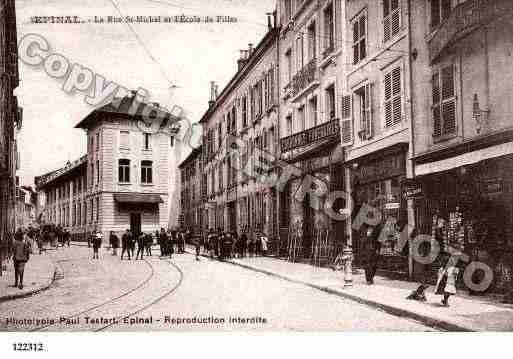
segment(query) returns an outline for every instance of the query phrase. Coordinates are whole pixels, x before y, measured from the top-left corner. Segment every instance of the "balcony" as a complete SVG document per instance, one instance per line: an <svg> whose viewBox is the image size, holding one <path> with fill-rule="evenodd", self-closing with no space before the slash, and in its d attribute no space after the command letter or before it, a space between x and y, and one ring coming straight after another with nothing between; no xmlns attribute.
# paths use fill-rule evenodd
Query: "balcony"
<svg viewBox="0 0 513 359"><path fill-rule="evenodd" d="M293 77L292 84L292 97L296 97L300 93L302 92L311 85L318 79L317 68L317 62L315 58L306 65Z"/></svg>
<svg viewBox="0 0 513 359"><path fill-rule="evenodd" d="M430 61L434 61L441 53L444 49L476 29L487 24L500 16L513 13L513 2L510 0L468 0L455 7L448 18L436 29L432 37L428 40L428 44Z"/></svg>
<svg viewBox="0 0 513 359"><path fill-rule="evenodd" d="M287 152L293 149L311 144L331 137L335 138L339 136L340 132L340 128L339 119L334 119L330 121L317 126L296 134L280 139L281 149L282 153Z"/></svg>

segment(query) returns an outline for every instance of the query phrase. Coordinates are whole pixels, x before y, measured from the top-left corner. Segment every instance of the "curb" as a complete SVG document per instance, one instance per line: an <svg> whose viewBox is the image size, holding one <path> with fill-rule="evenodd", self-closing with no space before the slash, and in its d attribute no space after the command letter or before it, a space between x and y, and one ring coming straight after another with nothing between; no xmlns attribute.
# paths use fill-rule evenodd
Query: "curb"
<svg viewBox="0 0 513 359"><path fill-rule="evenodd" d="M0 303L16 299L19 299L28 297L36 295L40 293L49 289L52 285L56 279L57 274L58 270L57 265L52 260L54 268L52 277L44 284L31 290L27 291L21 292L18 294L12 294L8 295L0 296Z"/></svg>
<svg viewBox="0 0 513 359"><path fill-rule="evenodd" d="M472 332L477 330L471 328L459 325L445 320L437 319L421 314L372 300L362 298L356 295L347 293L342 291L296 279L267 270L241 263L234 262L230 260L225 260L221 263L227 263L241 267L252 271L261 273L297 284L301 284L320 291L357 302L368 306L377 308L395 316L406 317L421 322L426 325L435 329L440 329L449 331ZM209 257L201 253L201 257ZM188 252L194 256L196 254Z"/></svg>

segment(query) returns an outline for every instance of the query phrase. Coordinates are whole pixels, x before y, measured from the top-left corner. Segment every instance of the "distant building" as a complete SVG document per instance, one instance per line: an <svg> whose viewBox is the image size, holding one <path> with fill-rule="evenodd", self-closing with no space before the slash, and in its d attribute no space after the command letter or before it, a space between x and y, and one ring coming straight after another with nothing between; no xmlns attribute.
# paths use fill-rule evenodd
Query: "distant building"
<svg viewBox="0 0 513 359"><path fill-rule="evenodd" d="M205 225L204 220L204 204L201 191L201 179L203 174L202 149L203 148L199 147L192 150L188 157L179 165L180 175L180 213L179 218L183 219L179 224L187 227L197 232L201 232L204 228Z"/></svg>
<svg viewBox="0 0 513 359"><path fill-rule="evenodd" d="M93 111L75 126L86 130L88 140L87 155L59 170L36 178L37 190L45 197L43 215L44 221L69 228L74 235L79 237L97 228L106 235L112 230L120 232L130 228L134 233L154 231L163 227L167 228L169 221L168 199L169 167L169 157L172 142L169 132L156 131L151 126L146 129L141 121L143 113L148 109L164 113L166 118L170 118L170 113L156 104L150 105L138 102L134 93L122 99L116 99L111 103ZM131 111L137 107L136 113Z"/></svg>
<svg viewBox="0 0 513 359"><path fill-rule="evenodd" d="M27 186L17 186L16 207L16 227L20 227L25 228L32 226L36 224L36 208L35 204L37 197L35 191L31 187Z"/></svg>
<svg viewBox="0 0 513 359"><path fill-rule="evenodd" d="M16 127L21 128L21 111L18 107L16 98L12 92L18 87L19 79L17 53L17 32L16 27L15 0L3 0L0 9L0 242L4 240L8 233L12 233L15 229L16 178L17 161L16 134Z"/></svg>
<svg viewBox="0 0 513 359"><path fill-rule="evenodd" d="M278 32L272 16L268 15L268 31L255 49L250 43L249 50L241 50L241 55L237 63L237 72L218 96L217 87L213 87L209 107L200 121L203 127L203 142L202 193L205 203L205 228L220 228L231 231L262 231L271 237L276 237L278 230L277 221L277 194L275 190L257 180L259 176L275 173L274 163L270 163L267 170L258 169L256 154L258 150L278 157ZM238 156L229 155L230 139L238 138L240 143Z"/></svg>

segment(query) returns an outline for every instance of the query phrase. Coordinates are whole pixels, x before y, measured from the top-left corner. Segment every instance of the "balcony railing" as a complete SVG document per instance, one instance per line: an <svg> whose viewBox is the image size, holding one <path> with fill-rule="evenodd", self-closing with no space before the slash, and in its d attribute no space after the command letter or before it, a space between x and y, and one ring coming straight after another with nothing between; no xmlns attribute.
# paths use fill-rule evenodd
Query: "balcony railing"
<svg viewBox="0 0 513 359"><path fill-rule="evenodd" d="M513 13L513 1L509 0L470 0L460 4L453 9L450 15L439 27L434 35L429 41L429 50L430 60L434 61L446 47L458 40L478 27L486 24L501 16Z"/></svg>
<svg viewBox="0 0 513 359"><path fill-rule="evenodd" d="M315 58L306 65L293 77L292 84L292 96L295 96L310 85L313 81L317 80L317 62Z"/></svg>
<svg viewBox="0 0 513 359"><path fill-rule="evenodd" d="M282 152L286 152L296 148L305 146L315 142L323 140L327 138L333 137L335 138L339 136L340 132L340 128L339 119L334 119L330 121L317 126L296 134L280 139L281 149Z"/></svg>

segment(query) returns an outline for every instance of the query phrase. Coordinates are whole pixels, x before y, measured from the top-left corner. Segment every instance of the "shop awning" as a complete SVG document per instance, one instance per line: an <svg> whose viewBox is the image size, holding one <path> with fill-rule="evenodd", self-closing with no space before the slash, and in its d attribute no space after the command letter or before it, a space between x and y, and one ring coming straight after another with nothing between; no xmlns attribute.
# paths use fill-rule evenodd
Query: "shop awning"
<svg viewBox="0 0 513 359"><path fill-rule="evenodd" d="M114 200L119 203L133 203L131 204L137 203L156 204L164 202L159 194L154 194L130 193L115 193L114 196Z"/></svg>
<svg viewBox="0 0 513 359"><path fill-rule="evenodd" d="M452 157L436 161L415 165L415 172L417 176L444 171L463 166L477 163L481 161L506 155L513 154L513 142L509 142L462 154Z"/></svg>

